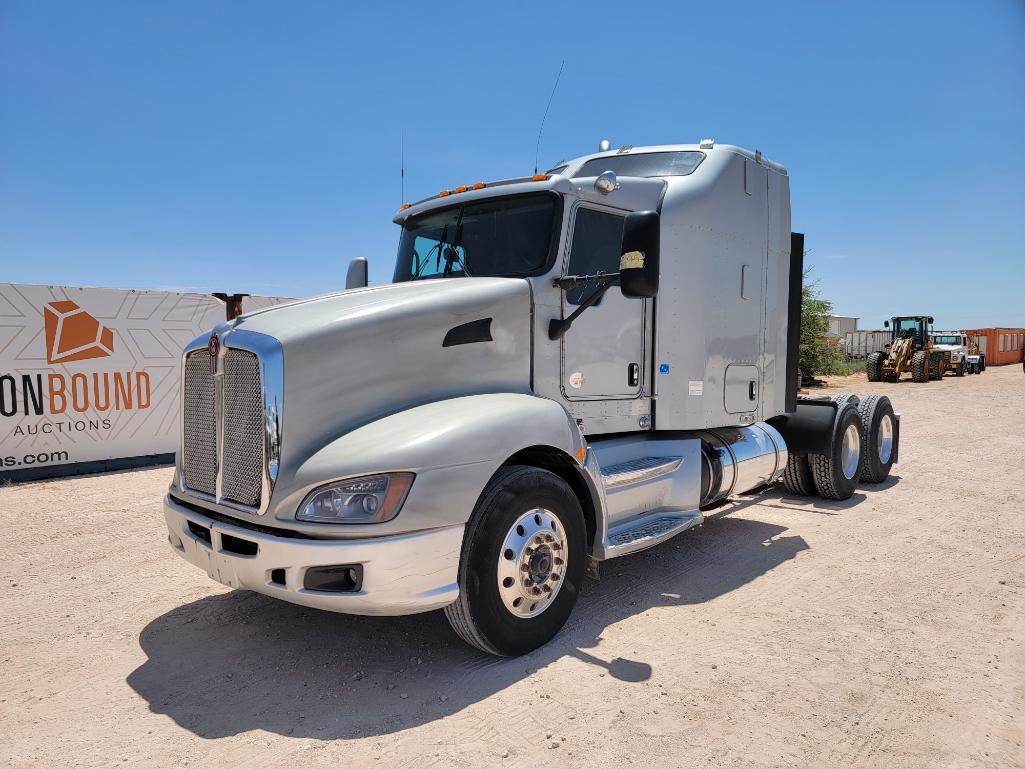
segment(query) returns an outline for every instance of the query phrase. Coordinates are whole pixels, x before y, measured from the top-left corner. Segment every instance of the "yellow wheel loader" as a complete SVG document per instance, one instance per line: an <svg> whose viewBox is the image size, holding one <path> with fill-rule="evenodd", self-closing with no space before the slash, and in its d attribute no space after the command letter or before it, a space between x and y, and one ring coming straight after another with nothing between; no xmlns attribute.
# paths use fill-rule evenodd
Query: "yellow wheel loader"
<svg viewBox="0 0 1025 769"><path fill-rule="evenodd" d="M883 325L891 329L891 341L886 352L873 352L867 357L866 370L869 381L899 381L904 373L910 373L913 382L926 382L932 379L940 379L951 366L951 352L936 350L928 330L933 321L932 316L894 316Z"/></svg>

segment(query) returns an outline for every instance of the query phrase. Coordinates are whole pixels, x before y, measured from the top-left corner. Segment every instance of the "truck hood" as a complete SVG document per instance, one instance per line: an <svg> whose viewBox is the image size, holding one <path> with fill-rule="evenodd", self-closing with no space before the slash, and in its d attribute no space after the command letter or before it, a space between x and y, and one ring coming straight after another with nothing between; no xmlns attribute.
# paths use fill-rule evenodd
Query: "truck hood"
<svg viewBox="0 0 1025 769"><path fill-rule="evenodd" d="M530 286L526 280L505 278L462 278L403 283L352 290L271 307L237 318L230 327L268 335L280 341L283 357L283 404L281 420L281 465L277 486L287 485L296 468L327 443L368 422L424 403L466 395L499 392L530 392L531 305Z"/></svg>

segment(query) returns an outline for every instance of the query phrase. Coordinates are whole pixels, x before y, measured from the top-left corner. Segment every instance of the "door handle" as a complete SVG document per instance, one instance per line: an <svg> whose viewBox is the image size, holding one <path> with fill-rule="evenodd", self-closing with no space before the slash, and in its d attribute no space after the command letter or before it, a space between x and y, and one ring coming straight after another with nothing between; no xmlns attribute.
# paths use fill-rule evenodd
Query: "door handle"
<svg viewBox="0 0 1025 769"><path fill-rule="evenodd" d="M749 382L749 400L753 401L757 401L757 383L754 379Z"/></svg>
<svg viewBox="0 0 1025 769"><path fill-rule="evenodd" d="M639 364L635 363L631 363L628 367L628 386L635 387L639 385Z"/></svg>

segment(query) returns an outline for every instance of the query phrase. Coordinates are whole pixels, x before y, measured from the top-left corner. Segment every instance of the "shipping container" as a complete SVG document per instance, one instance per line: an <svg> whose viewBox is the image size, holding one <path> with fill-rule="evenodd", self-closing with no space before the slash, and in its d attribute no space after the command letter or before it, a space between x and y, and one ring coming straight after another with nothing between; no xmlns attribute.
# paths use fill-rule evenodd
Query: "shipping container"
<svg viewBox="0 0 1025 769"><path fill-rule="evenodd" d="M871 352L884 351L891 341L891 330L858 330L848 332L844 335L842 346L844 354L849 358L866 358Z"/></svg>
<svg viewBox="0 0 1025 769"><path fill-rule="evenodd" d="M985 355L986 365L1003 365L1023 362L1023 350L1025 350L1025 328L996 327L998 328L967 329L962 332L976 340L981 354Z"/></svg>

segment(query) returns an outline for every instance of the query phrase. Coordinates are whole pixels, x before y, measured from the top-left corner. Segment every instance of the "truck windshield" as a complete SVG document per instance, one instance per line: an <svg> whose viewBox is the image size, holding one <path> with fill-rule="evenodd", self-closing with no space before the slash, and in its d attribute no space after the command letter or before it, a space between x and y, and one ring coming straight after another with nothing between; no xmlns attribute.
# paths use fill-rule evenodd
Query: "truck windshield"
<svg viewBox="0 0 1025 769"><path fill-rule="evenodd" d="M427 213L409 220L403 225L394 277L395 282L447 277L496 276L521 277L538 273L547 266L553 247L556 216L556 198L548 193L475 201Z"/></svg>
<svg viewBox="0 0 1025 769"><path fill-rule="evenodd" d="M933 337L934 344L943 345L958 345L962 344L961 337L950 335L938 335Z"/></svg>

